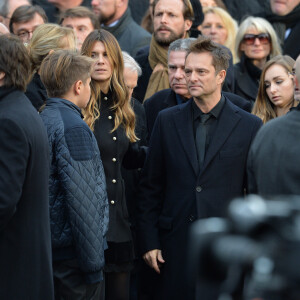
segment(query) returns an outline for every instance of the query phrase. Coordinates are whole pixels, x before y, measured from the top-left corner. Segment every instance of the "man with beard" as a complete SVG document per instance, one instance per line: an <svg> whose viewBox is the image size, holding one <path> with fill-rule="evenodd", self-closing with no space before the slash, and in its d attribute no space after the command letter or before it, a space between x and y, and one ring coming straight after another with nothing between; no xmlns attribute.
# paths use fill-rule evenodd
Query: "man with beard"
<svg viewBox="0 0 300 300"><path fill-rule="evenodd" d="M248 181L249 191L254 194L258 194L267 197L282 195L300 195L300 187L299 183L300 171L298 167L300 146L299 142L300 136L300 108L299 105L284 116L270 121L264 125L258 133L250 149L248 159ZM292 73L294 76L295 87L294 98L300 102L300 55L295 64L295 69Z"/></svg>
<svg viewBox="0 0 300 300"><path fill-rule="evenodd" d="M128 4L128 0L92 0L91 4L94 12L96 14L100 17L102 24L102 28L108 31L113 34L116 38L122 50L128 52L131 56L135 56L137 52L140 48L144 47L150 44L151 35L134 21L131 15L130 7L129 9Z"/></svg>
<svg viewBox="0 0 300 300"><path fill-rule="evenodd" d="M194 15L190 0L155 0L153 4L153 23L154 31L149 49L144 49L144 51L137 55L136 60L142 68L142 76L139 78L138 85L134 91L134 96L141 101L150 97L157 92L164 89L169 88L167 54L169 45L175 40L188 37L188 32L191 28Z"/></svg>

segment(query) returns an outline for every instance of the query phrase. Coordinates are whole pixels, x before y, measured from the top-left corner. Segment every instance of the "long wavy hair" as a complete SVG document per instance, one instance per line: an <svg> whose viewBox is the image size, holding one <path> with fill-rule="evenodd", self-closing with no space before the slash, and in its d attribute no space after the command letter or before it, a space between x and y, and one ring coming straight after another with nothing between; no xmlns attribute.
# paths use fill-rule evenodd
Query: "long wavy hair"
<svg viewBox="0 0 300 300"><path fill-rule="evenodd" d="M91 57L92 49L96 42L102 42L104 45L112 68L112 72L110 80L110 88L112 95L113 104L112 109L115 115L113 133L119 126L124 125L126 135L132 143L138 140L135 134L135 115L131 107L129 99L129 92L124 81L123 72L124 68L124 64L121 50L117 41L113 35L105 30L101 29L99 30L95 30L88 35L83 44L81 50L82 54ZM101 91L99 83L95 80L92 79L91 84L91 98L87 106L83 111L84 119L90 128L93 130L95 122L100 116Z"/></svg>
<svg viewBox="0 0 300 300"><path fill-rule="evenodd" d="M253 108L252 113L262 119L263 123L265 123L272 119L277 117L275 110L274 104L270 100L266 92L266 87L264 81L266 72L271 66L276 65L280 65L285 69L287 73L291 72L295 63L294 59L287 55L278 55L267 62L264 67L261 74L259 87L258 91L258 95ZM290 103L290 107L294 106L295 102L293 97Z"/></svg>

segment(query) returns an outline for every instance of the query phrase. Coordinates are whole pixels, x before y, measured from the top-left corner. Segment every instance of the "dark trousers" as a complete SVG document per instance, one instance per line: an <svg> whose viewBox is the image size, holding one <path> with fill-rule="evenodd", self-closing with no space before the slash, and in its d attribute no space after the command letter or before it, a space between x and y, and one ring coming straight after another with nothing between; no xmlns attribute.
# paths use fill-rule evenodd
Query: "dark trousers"
<svg viewBox="0 0 300 300"><path fill-rule="evenodd" d="M55 293L55 300L105 300L105 286L104 281L99 282L101 283L89 284L85 283L84 273L79 269L76 259L72 260L62 261L53 262L54 289Z"/></svg>

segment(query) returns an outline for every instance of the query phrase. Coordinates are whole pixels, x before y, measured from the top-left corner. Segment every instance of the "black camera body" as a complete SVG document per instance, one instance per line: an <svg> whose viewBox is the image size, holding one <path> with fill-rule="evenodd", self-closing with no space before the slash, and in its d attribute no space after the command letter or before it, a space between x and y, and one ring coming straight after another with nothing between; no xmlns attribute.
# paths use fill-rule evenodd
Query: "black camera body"
<svg viewBox="0 0 300 300"><path fill-rule="evenodd" d="M195 222L191 229L188 260L190 282L194 284L196 291L196 299L206 300L229 299L241 300L247 299L280 300L300 300L300 196L286 197L280 197L267 200L255 195L251 195L246 198L233 200L229 206L228 219L216 218L203 219ZM213 297L211 292L207 293L208 289L213 289Z"/></svg>

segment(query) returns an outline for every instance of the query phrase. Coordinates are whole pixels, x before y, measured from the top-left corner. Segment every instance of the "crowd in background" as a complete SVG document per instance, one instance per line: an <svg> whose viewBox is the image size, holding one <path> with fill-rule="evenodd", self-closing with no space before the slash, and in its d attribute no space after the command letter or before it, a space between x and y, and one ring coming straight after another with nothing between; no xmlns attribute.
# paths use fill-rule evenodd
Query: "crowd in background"
<svg viewBox="0 0 300 300"><path fill-rule="evenodd" d="M295 116L299 110L300 52L300 0L21 0L0 0L0 244L0 299L125 299L201 299L214 300L220 288L215 286L200 291L185 280L185 270L189 227L197 218L226 217L226 207L231 199L251 192L266 196L282 194L298 194L298 187L290 183L273 193L265 173L269 168L272 175L281 170L268 167L266 156L262 156L262 142L268 140L268 152L280 148L266 132L282 117ZM297 151L297 134L294 138L290 128L297 128L296 120L283 134L293 140L291 158ZM292 174L297 179L297 160L280 175ZM262 171L255 158L266 164ZM285 150L278 151L278 160L282 158ZM257 131L259 137L250 148Z"/></svg>

